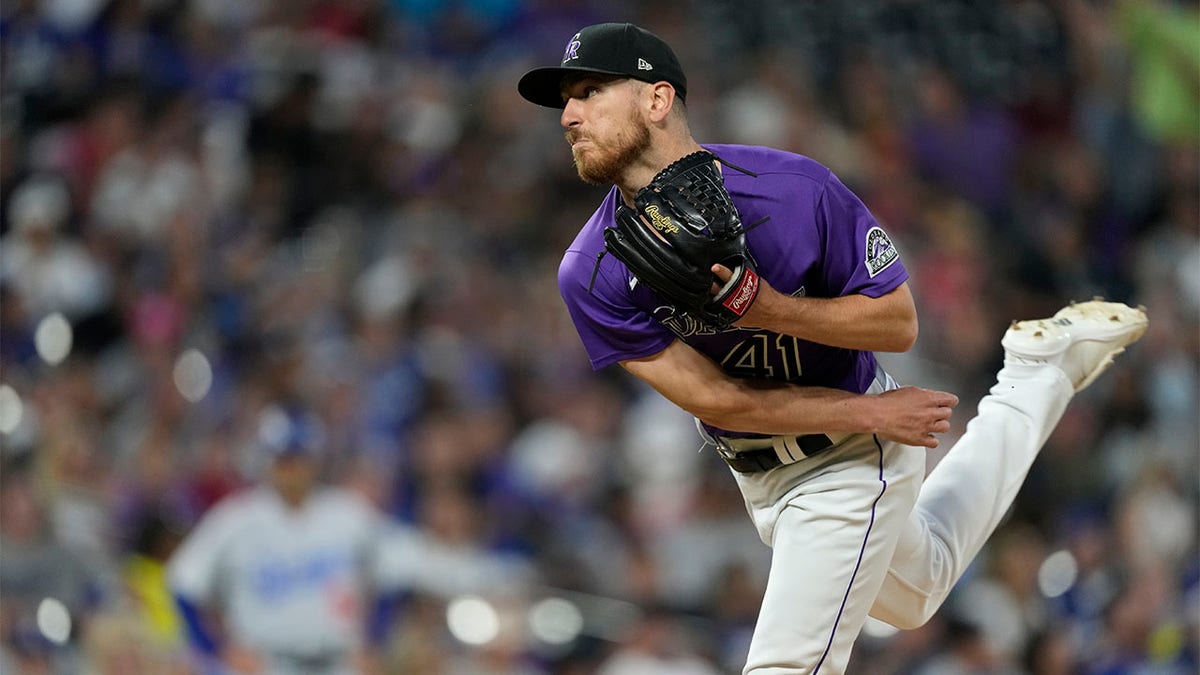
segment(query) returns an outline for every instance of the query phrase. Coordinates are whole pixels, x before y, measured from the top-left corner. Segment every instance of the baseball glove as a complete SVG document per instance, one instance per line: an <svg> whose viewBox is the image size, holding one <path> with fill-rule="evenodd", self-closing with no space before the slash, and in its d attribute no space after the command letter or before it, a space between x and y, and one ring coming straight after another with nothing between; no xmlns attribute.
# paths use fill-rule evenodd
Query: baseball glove
<svg viewBox="0 0 1200 675"><path fill-rule="evenodd" d="M622 203L616 210L616 226L604 230L605 248L623 262L637 279L674 305L714 328L726 329L745 314L757 296L759 279L754 262L746 247L745 232L740 216L725 188L713 153L698 151L682 158L668 166L634 196L634 209ZM714 294L713 286L722 282L710 272L712 265L719 263L734 271L733 277Z"/></svg>

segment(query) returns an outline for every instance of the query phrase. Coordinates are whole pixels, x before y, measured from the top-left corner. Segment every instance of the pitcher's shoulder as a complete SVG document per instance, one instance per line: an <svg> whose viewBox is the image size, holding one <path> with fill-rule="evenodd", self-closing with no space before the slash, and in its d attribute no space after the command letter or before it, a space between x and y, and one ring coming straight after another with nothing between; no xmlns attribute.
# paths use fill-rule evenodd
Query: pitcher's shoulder
<svg viewBox="0 0 1200 675"><path fill-rule="evenodd" d="M729 144L705 144L704 147L733 166L738 167L759 175L774 174L789 174L807 177L817 182L824 182L832 172L829 168L808 156L793 152L765 146ZM732 173L737 173L735 168Z"/></svg>

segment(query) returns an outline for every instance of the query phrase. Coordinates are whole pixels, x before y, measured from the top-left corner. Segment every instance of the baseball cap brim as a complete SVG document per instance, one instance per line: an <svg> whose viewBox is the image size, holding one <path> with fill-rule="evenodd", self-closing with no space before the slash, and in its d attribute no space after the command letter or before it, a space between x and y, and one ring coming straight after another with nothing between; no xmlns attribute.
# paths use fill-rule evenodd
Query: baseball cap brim
<svg viewBox="0 0 1200 675"><path fill-rule="evenodd" d="M553 67L539 67L529 71L522 76L518 83L518 91L527 100L535 104L546 107L561 109L565 107L565 102L562 95L562 82L567 75L600 75L620 77L629 77L627 73L591 68Z"/></svg>

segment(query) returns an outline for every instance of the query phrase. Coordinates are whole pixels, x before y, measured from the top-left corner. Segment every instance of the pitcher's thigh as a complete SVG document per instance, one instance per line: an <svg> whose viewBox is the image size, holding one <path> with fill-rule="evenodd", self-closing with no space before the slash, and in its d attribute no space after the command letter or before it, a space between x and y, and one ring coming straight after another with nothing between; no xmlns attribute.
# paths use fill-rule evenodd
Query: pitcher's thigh
<svg viewBox="0 0 1200 675"><path fill-rule="evenodd" d="M900 531L912 508L924 470L924 452L918 448L873 443L871 447L805 481L780 514L774 530L772 565L760 614L750 648L745 673L756 675L817 674L835 675L844 672L852 646L882 584Z"/></svg>

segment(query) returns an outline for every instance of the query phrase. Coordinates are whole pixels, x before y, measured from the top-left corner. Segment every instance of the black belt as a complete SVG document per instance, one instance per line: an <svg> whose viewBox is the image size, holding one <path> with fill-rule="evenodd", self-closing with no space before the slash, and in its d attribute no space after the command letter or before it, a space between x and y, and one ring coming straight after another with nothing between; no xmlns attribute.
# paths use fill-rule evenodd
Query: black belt
<svg viewBox="0 0 1200 675"><path fill-rule="evenodd" d="M772 437L762 439L766 446L758 449L734 450L725 438L714 438L718 453L731 468L740 473L754 473L765 472L789 463L781 460L775 448ZM826 434L808 434L788 438L784 448L791 455L792 462L815 455L833 446L834 442ZM802 457L796 457L785 446L794 446L800 450Z"/></svg>

